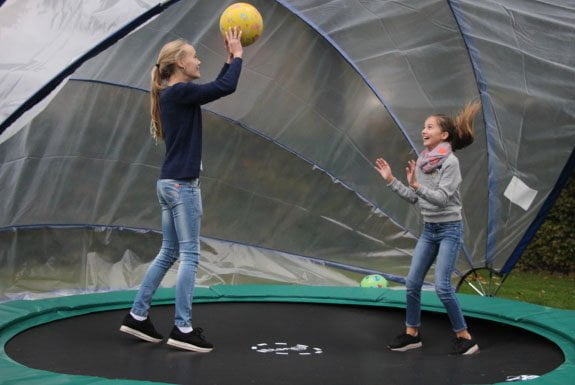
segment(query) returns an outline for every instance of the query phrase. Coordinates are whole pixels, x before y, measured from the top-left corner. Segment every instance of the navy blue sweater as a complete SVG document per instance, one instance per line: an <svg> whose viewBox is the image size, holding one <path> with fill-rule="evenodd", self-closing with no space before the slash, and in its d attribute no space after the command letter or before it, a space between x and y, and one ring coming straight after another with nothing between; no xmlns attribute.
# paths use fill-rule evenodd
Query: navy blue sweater
<svg viewBox="0 0 575 385"><path fill-rule="evenodd" d="M202 147L202 119L200 106L235 92L242 66L242 58L234 58L230 64L225 64L217 78L212 82L205 84L196 84L192 82L178 83L161 91L160 96L160 113L166 149L165 159L161 169L160 179L185 179L198 178L200 174Z"/></svg>

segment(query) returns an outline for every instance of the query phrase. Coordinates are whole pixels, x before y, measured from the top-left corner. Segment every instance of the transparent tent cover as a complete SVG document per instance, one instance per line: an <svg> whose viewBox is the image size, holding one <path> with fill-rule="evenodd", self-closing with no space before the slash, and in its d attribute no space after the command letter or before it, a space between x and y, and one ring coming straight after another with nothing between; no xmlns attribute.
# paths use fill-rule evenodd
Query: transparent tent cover
<svg viewBox="0 0 575 385"><path fill-rule="evenodd" d="M479 100L483 107L475 123L475 143L457 153L462 168L465 238L454 279L481 267L504 275L513 268L572 169L575 138L575 6L571 0L526 1L420 0L396 2L385 1L251 0L263 16L265 28L260 40L245 49L243 71L235 94L203 106L204 138L202 184L203 210L199 285L258 283L355 286L364 274L379 273L400 284L407 273L422 223L418 208L397 197L372 167L376 158L383 155L401 180L405 164L423 149L420 137L422 123L431 113L455 114L467 102ZM177 38L187 39L196 49L202 64L202 82L213 80L226 58L219 30L219 15L232 1L186 1L90 2L10 0L0 3L0 229L0 301L68 293L117 290L136 287L161 244L160 212L154 190L165 148L149 136L149 75L162 44ZM176 265L162 285L174 285Z"/></svg>

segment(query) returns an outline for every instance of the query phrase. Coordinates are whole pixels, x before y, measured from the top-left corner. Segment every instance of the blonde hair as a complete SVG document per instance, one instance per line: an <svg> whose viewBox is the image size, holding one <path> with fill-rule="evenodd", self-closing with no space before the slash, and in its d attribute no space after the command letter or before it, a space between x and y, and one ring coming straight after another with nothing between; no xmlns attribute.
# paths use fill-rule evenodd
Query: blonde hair
<svg viewBox="0 0 575 385"><path fill-rule="evenodd" d="M446 141L450 142L451 146L454 151L468 146L474 142L474 134L473 121L482 106L479 101L468 103L454 118L443 114L438 114L430 115L436 118L437 123L441 128L443 132L448 132L449 135Z"/></svg>
<svg viewBox="0 0 575 385"><path fill-rule="evenodd" d="M164 133L161 121L159 100L160 98L160 91L164 88L167 81L176 70L176 61L182 58L185 52L184 48L188 43L182 39L178 39L167 43L161 49L156 62L151 72L150 101L151 123L150 128L150 132L153 138L157 141L164 138Z"/></svg>

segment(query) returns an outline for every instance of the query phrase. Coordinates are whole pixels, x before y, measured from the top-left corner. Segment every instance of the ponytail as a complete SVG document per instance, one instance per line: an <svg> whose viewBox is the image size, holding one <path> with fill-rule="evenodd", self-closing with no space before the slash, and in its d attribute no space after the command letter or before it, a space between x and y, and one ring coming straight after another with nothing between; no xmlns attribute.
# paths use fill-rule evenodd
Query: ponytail
<svg viewBox="0 0 575 385"><path fill-rule="evenodd" d="M474 132L473 121L480 109L481 105L478 101L472 103L468 103L458 114L454 119L455 129L456 127L454 138L452 142L452 148L455 150L465 148L474 142Z"/></svg>
<svg viewBox="0 0 575 385"><path fill-rule="evenodd" d="M435 117L442 130L449 133L447 140L450 143L453 150L463 149L473 143L474 139L474 132L473 121L482 106L479 102L470 102L453 118L442 114L431 115Z"/></svg>
<svg viewBox="0 0 575 385"><path fill-rule="evenodd" d="M160 107L159 103L160 91L162 87L162 84L159 67L159 64L156 64L152 70L151 75L150 105L151 111L151 119L150 132L155 141L163 140L164 136L163 129L160 117Z"/></svg>
<svg viewBox="0 0 575 385"><path fill-rule="evenodd" d="M175 71L176 66L176 62L183 54L184 46L188 44L184 39L178 39L165 44L161 49L156 63L151 72L150 95L150 109L151 117L150 132L152 136L156 141L164 139L164 133L160 113L160 91L164 88L166 83Z"/></svg>

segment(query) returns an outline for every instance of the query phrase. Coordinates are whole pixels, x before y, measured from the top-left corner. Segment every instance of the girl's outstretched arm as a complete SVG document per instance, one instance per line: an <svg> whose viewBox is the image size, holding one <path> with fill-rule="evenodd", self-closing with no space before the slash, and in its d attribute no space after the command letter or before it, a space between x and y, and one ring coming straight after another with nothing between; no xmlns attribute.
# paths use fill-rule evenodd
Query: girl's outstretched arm
<svg viewBox="0 0 575 385"><path fill-rule="evenodd" d="M407 187L393 176L390 165L382 158L377 158L375 168L386 182L391 189L402 198L406 200L411 203L415 203L418 201L418 197L412 189Z"/></svg>
<svg viewBox="0 0 575 385"><path fill-rule="evenodd" d="M378 158L377 160L376 158L376 164L374 168L375 168L386 181L389 185L393 181L394 177L392 173L390 165L382 158Z"/></svg>

